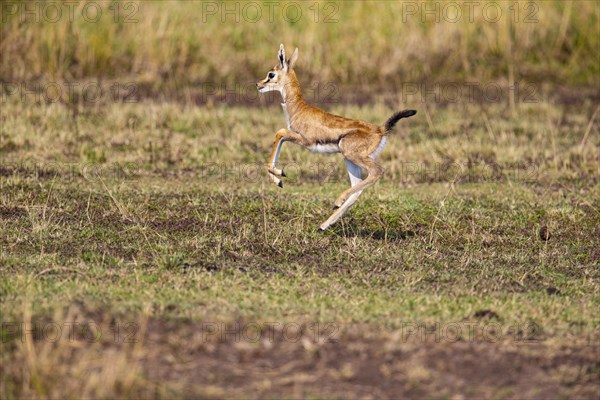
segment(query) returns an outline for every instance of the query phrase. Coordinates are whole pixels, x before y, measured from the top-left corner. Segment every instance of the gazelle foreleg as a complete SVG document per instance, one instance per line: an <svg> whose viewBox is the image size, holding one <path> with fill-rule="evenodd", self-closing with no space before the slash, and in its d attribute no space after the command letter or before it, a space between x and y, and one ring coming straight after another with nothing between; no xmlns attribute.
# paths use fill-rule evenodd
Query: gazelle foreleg
<svg viewBox="0 0 600 400"><path fill-rule="evenodd" d="M284 138L279 136L279 131L275 138L275 140L269 161L268 168L269 176L272 182L277 185L282 187L282 181L277 177L281 177L285 176L283 170L276 168L278 160L282 145L285 140Z"/></svg>
<svg viewBox="0 0 600 400"><path fill-rule="evenodd" d="M276 134L271 154L269 158L268 167L269 176L272 182L278 186L283 187L282 181L278 177L285 177L284 171L276 167L281 149L282 145L285 141L291 141L300 144L304 144L304 138L300 135L287 129L280 129Z"/></svg>
<svg viewBox="0 0 600 400"><path fill-rule="evenodd" d="M335 212L319 227L318 231L323 231L332 225L347 212L350 208L358 199L362 192L362 190L358 192L351 195L348 199L341 207L337 208ZM346 159L345 161L348 172L350 178L351 186L354 187L362 181L362 174L360 166Z"/></svg>

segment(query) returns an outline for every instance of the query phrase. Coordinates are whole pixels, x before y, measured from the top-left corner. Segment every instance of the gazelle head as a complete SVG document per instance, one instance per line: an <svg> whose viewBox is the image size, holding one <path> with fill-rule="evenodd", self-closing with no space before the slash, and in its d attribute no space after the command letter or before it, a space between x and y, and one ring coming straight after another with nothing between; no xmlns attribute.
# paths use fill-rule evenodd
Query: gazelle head
<svg viewBox="0 0 600 400"><path fill-rule="evenodd" d="M295 49L292 55L289 59L286 59L285 54L284 45L281 43L278 55L278 64L270 70L268 72L266 78L257 82L256 86L259 92L263 93L276 90L281 92L283 96L285 87L289 82L289 74L293 73L292 69L298 57L298 48Z"/></svg>

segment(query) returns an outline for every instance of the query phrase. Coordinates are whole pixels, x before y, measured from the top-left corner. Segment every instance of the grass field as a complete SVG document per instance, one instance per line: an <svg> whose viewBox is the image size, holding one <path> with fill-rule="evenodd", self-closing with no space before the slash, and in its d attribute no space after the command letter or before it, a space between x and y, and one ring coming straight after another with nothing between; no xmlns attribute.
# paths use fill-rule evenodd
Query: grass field
<svg viewBox="0 0 600 400"><path fill-rule="evenodd" d="M109 396L138 395L166 397L174 395L233 396L248 393L277 396L358 397L368 394L444 397L459 393L497 398L557 395L585 398L598 393L598 287L600 206L598 121L593 122L594 103L584 99L576 105L521 104L513 117L502 103L482 110L479 105L457 104L429 110L433 131L423 115L402 122L381 157L387 172L382 182L371 189L341 222L323 235L315 230L331 211L331 202L348 185L340 157L315 155L289 144L281 155L290 175L282 190L269 184L262 165L282 117L277 108L203 108L163 103L113 104L76 113L62 104L27 106L19 102L4 103L2 115L1 224L1 313L4 317L1 397ZM46 328L51 321L96 323L102 336L90 342L81 332L72 340ZM378 122L393 111L379 103L369 106L334 105L333 111ZM478 357L493 357L496 366L523 369L498 377L496 369L476 367ZM263 333L258 341L222 332L250 327ZM302 340L284 340L282 333L299 328ZM539 238L543 226L551 235L548 241ZM111 326L126 327L115 337Z"/></svg>
<svg viewBox="0 0 600 400"><path fill-rule="evenodd" d="M454 22L446 2L301 2L302 16L296 22L278 12L271 21L263 2L261 19L241 9L251 3L227 2L235 14L224 15L225 2L98 1L76 3L71 20L64 2L1 2L0 13L0 398L262 398L597 399L600 395L600 54L600 8L597 1L483 2ZM317 155L285 143L280 161L287 173L282 189L269 183L265 166L275 132L284 126L284 117L275 94L258 95L254 85L275 63L280 42L301 48L297 72L307 100L335 113L381 124L397 109L417 109L418 115L399 122L379 159L387 172L334 227L321 234L316 229L331 213L334 200L350 184L340 155ZM92 2L103 13L96 22L86 13ZM497 22L482 10L497 7L504 12ZM425 7L440 7L441 17L424 13ZM52 22L56 4L63 8L61 17ZM283 10L295 2L280 2Z"/></svg>

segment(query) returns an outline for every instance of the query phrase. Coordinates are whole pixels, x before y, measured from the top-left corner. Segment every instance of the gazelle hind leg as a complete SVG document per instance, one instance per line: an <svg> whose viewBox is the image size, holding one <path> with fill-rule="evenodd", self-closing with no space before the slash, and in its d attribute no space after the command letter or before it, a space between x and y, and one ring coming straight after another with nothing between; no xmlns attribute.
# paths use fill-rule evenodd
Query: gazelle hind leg
<svg viewBox="0 0 600 400"><path fill-rule="evenodd" d="M337 208L329 218L323 223L321 225L318 229L320 231L324 231L336 222L343 216L358 199L362 192L362 190L353 194L343 203L341 207Z"/></svg>
<svg viewBox="0 0 600 400"><path fill-rule="evenodd" d="M354 186L362 181L362 172L360 166L347 159L345 159L345 161L348 172L350 178L351 186L354 187Z"/></svg>
<svg viewBox="0 0 600 400"><path fill-rule="evenodd" d="M319 227L319 231L323 231L332 225L347 212L350 208L358 199L362 191L349 197L349 198L341 207L337 208L335 212ZM360 166L347 159L345 161L348 172L350 178L351 186L354 187L362 181L362 172Z"/></svg>
<svg viewBox="0 0 600 400"><path fill-rule="evenodd" d="M335 208L341 207L352 195L356 193L361 192L374 184L378 180L382 177L384 171L382 167L369 158L361 160L358 164L365 167L367 170L368 174L367 178L363 180L347 190L342 193L338 198L334 204Z"/></svg>

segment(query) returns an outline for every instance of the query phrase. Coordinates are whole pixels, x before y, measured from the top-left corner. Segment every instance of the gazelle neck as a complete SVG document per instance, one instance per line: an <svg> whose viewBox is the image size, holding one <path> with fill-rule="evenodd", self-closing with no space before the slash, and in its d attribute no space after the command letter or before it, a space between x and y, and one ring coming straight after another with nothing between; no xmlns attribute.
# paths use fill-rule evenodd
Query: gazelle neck
<svg viewBox="0 0 600 400"><path fill-rule="evenodd" d="M300 85L295 73L293 70L288 72L288 82L284 86L281 92L283 99L283 105L287 107L288 111L290 114L296 111L300 106L304 104L304 101Z"/></svg>

